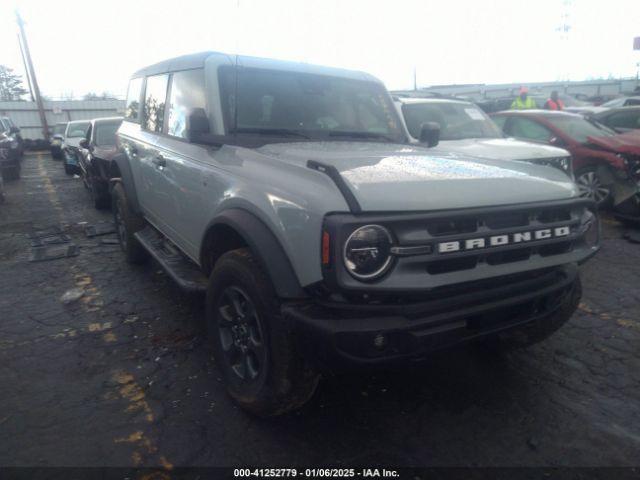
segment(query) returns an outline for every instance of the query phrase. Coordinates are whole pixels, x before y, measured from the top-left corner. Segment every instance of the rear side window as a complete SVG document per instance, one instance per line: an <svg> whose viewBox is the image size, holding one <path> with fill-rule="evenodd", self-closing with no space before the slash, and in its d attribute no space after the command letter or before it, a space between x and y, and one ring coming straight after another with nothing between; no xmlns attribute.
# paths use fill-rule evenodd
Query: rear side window
<svg viewBox="0 0 640 480"><path fill-rule="evenodd" d="M85 137L90 124L89 122L81 123L69 124L67 129L66 138L74 138Z"/></svg>
<svg viewBox="0 0 640 480"><path fill-rule="evenodd" d="M631 129L640 128L640 110L631 110L633 111L615 113L609 116L606 122L608 126L616 128L629 128Z"/></svg>
<svg viewBox="0 0 640 480"><path fill-rule="evenodd" d="M164 74L147 77L144 108L145 112L144 117L144 125L147 130L154 132L162 132L164 123L165 105L167 92L168 78L168 74Z"/></svg>
<svg viewBox="0 0 640 480"><path fill-rule="evenodd" d="M167 134L182 138L187 138L186 125L186 118L192 110L197 108L204 109L206 103L205 98L204 73L202 69L174 72L171 83L168 119L168 127Z"/></svg>
<svg viewBox="0 0 640 480"><path fill-rule="evenodd" d="M505 116L494 116L490 118L497 124L500 129L504 130L505 124L507 120L507 117Z"/></svg>
<svg viewBox="0 0 640 480"><path fill-rule="evenodd" d="M96 124L95 129L95 144L98 146L112 146L116 145L116 133L121 123L122 122L104 123L101 122Z"/></svg>
<svg viewBox="0 0 640 480"><path fill-rule="evenodd" d="M142 78L135 78L130 81L128 90L127 94L125 112L125 118L129 120L138 122L140 115L140 97L142 85Z"/></svg>
<svg viewBox="0 0 640 480"><path fill-rule="evenodd" d="M552 132L545 127L527 118L512 118L510 130L511 135L518 138L542 142L548 142L553 135Z"/></svg>

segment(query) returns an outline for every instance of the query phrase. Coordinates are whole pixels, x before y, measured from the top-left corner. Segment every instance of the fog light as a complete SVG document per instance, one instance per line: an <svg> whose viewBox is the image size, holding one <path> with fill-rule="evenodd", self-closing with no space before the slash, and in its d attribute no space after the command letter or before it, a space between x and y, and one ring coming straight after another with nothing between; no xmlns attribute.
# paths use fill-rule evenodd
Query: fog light
<svg viewBox="0 0 640 480"><path fill-rule="evenodd" d="M380 350L385 349L388 344L388 340L386 336L381 334L377 334L374 338L373 343L374 347Z"/></svg>
<svg viewBox="0 0 640 480"><path fill-rule="evenodd" d="M585 243L589 248L594 248L599 245L600 235L600 227L598 219L591 211L587 210L584 215L582 220L581 229Z"/></svg>

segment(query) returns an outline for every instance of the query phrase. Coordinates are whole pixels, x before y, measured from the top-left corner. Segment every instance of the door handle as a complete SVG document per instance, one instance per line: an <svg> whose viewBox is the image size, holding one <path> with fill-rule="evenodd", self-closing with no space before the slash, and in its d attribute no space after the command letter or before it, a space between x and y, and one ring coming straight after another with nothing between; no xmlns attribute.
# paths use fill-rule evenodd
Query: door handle
<svg viewBox="0 0 640 480"><path fill-rule="evenodd" d="M162 169L166 167L166 159L161 155L159 155L152 159L152 163L157 167L160 169Z"/></svg>

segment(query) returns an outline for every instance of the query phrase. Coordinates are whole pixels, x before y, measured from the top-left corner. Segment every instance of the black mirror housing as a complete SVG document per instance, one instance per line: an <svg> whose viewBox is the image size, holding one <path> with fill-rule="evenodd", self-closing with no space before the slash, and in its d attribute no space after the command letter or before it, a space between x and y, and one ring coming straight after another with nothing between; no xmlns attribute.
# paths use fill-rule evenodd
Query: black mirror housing
<svg viewBox="0 0 640 480"><path fill-rule="evenodd" d="M20 128L16 127L17 126L13 126L11 127L10 128L10 132L11 134L15 134L20 133Z"/></svg>
<svg viewBox="0 0 640 480"><path fill-rule="evenodd" d="M210 133L210 125L204 109L202 108L193 108L189 113L186 120L186 131L188 140L192 142L196 141L201 135Z"/></svg>
<svg viewBox="0 0 640 480"><path fill-rule="evenodd" d="M426 122L421 125L420 135L419 142L426 144L429 148L434 147L439 144L440 130L440 125L436 122Z"/></svg>
<svg viewBox="0 0 640 480"><path fill-rule="evenodd" d="M83 148L87 148L89 147L89 143L87 139L85 138L84 138L79 141L79 146Z"/></svg>

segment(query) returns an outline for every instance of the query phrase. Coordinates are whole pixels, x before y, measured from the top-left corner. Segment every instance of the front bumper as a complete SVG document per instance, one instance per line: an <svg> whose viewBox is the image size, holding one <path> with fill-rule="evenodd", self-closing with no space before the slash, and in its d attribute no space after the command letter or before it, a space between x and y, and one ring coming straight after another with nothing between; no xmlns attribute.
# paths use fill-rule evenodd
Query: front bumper
<svg viewBox="0 0 640 480"><path fill-rule="evenodd" d="M72 166L78 166L79 164L78 158L79 154L76 149L75 149L68 147L64 149L64 160L67 165Z"/></svg>
<svg viewBox="0 0 640 480"><path fill-rule="evenodd" d="M578 277L577 265L571 264L563 267L532 272L525 275L514 275L491 281L472 282L447 289L439 289L426 293L424 300L400 305L363 305L314 302L287 304L282 307L283 314L291 323L300 351L317 367L334 371L372 366L388 365L421 359L431 352L524 325L553 314L570 300Z"/></svg>
<svg viewBox="0 0 640 480"><path fill-rule="evenodd" d="M20 157L18 149L15 149L2 147L0 150L0 168L4 169L7 168L12 168L19 164L20 160Z"/></svg>

